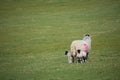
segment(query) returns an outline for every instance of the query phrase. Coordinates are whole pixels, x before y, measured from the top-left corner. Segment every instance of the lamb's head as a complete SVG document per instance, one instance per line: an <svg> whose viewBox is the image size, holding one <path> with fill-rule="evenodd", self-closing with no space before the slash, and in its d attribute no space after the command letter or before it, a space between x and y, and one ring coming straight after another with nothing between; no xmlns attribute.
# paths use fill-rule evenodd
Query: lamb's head
<svg viewBox="0 0 120 80"><path fill-rule="evenodd" d="M70 56L71 56L71 52L69 51L65 51L65 55Z"/></svg>
<svg viewBox="0 0 120 80"><path fill-rule="evenodd" d="M68 59L68 63L72 63L72 57L70 51L65 51L65 55L67 55Z"/></svg>
<svg viewBox="0 0 120 80"><path fill-rule="evenodd" d="M82 50L77 50L77 57L81 57L81 53L80 55L81 51Z"/></svg>

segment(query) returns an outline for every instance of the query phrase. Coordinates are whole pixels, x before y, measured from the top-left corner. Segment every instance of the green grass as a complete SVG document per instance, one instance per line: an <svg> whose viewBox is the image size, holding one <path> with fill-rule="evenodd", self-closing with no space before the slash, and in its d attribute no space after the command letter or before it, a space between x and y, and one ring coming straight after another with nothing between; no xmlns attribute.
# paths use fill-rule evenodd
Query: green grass
<svg viewBox="0 0 120 80"><path fill-rule="evenodd" d="M120 80L120 41L119 43L120 37L120 0L0 0L0 80ZM70 64L67 63L67 58L64 54L64 51L69 49L69 47L72 41L77 39L81 39L85 33L90 33L92 36L92 48L91 52L89 56L89 60L87 63L79 64L76 63Z"/></svg>

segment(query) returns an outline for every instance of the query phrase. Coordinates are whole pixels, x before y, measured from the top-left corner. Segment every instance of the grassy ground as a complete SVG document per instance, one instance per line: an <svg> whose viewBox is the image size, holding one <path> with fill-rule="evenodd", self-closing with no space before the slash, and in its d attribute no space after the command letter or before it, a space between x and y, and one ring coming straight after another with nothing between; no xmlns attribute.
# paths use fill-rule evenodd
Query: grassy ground
<svg viewBox="0 0 120 80"><path fill-rule="evenodd" d="M0 80L120 80L120 41L119 43L120 37L120 0L0 0ZM72 40L78 39L82 39L82 38L85 33L90 33L92 36L92 50L90 54L88 63L80 64L74 63L76 64L67 64L67 58L64 54L64 51L69 49L70 44Z"/></svg>

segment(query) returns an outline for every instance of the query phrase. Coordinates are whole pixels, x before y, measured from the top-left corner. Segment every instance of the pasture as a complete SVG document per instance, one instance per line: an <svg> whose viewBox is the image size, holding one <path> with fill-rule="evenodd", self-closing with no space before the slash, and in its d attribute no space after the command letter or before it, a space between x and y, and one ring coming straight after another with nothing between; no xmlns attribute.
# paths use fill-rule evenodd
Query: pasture
<svg viewBox="0 0 120 80"><path fill-rule="evenodd" d="M120 80L120 0L0 0L0 80ZM70 45L72 41L78 39L82 39L83 35L87 33L91 34L92 38L92 49L89 56L89 60L87 63L79 64L76 63L68 64L67 60L67 56L64 55L64 51L69 49Z"/></svg>

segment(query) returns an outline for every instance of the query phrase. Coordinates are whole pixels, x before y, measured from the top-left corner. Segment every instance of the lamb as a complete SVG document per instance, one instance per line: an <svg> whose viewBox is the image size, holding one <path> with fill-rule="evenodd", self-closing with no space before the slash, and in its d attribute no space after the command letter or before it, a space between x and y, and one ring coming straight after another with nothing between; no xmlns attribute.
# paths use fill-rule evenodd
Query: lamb
<svg viewBox="0 0 120 80"><path fill-rule="evenodd" d="M75 40L71 43L70 50L71 51L67 51L66 50L65 55L68 55L68 62L70 63L74 63L75 58L77 58L79 63L83 61L82 60L83 58L84 62L86 62L88 58L88 55L91 49L91 39L89 34L86 34L83 38L83 40Z"/></svg>
<svg viewBox="0 0 120 80"><path fill-rule="evenodd" d="M70 52L71 51L65 51L65 55L67 55L68 59L68 63L72 63L73 58Z"/></svg>
<svg viewBox="0 0 120 80"><path fill-rule="evenodd" d="M82 51L78 50L77 59L78 57L78 63L82 63L82 61L86 62L88 60L86 59L87 53L84 51Z"/></svg>

